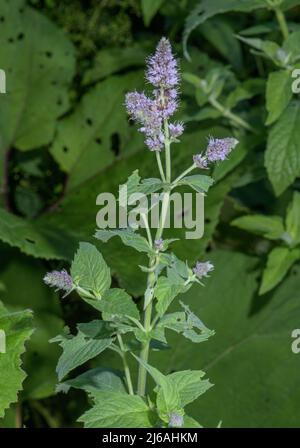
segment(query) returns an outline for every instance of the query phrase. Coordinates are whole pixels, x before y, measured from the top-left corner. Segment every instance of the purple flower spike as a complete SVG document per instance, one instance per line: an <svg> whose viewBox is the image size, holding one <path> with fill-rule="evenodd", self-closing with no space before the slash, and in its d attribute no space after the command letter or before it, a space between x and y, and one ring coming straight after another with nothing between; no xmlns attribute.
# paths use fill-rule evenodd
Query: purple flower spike
<svg viewBox="0 0 300 448"><path fill-rule="evenodd" d="M153 85L158 88L162 88L169 89L173 87L178 85L179 81L178 73L177 68L177 64L176 60L173 55L171 45L167 38L163 37L158 44L155 53L148 60L148 69L146 73L146 77L149 82Z"/></svg>
<svg viewBox="0 0 300 448"><path fill-rule="evenodd" d="M208 167L207 159L206 157L201 155L202 154L197 154L193 156L193 159L195 166L201 169L207 169Z"/></svg>
<svg viewBox="0 0 300 448"><path fill-rule="evenodd" d="M171 413L169 418L169 422L168 426L171 428L178 428L183 426L184 420L183 416L180 415L174 412L172 413Z"/></svg>
<svg viewBox="0 0 300 448"><path fill-rule="evenodd" d="M174 139L178 138L183 132L184 131L184 127L182 123L178 123L174 124L169 124L169 127L170 137Z"/></svg>
<svg viewBox="0 0 300 448"><path fill-rule="evenodd" d="M56 290L63 290L67 292L71 291L71 290L73 286L73 282L72 277L68 274L66 270L61 270L63 271L53 271L46 274L43 280L48 286L56 288Z"/></svg>
<svg viewBox="0 0 300 448"><path fill-rule="evenodd" d="M207 160L210 162L215 162L221 160L225 160L234 147L238 144L238 140L234 138L228 138L218 139L210 138L209 141L206 154Z"/></svg>
<svg viewBox="0 0 300 448"><path fill-rule="evenodd" d="M214 266L208 261L206 262L197 262L195 267L193 269L194 274L200 279L203 277L208 277L208 273L211 272L214 268Z"/></svg>

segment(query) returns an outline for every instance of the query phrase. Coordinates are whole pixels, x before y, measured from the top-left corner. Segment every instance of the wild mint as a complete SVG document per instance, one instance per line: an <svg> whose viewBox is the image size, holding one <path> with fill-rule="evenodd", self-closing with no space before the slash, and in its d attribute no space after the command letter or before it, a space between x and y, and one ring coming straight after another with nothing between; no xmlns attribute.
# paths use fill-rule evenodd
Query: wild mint
<svg viewBox="0 0 300 448"><path fill-rule="evenodd" d="M213 163L224 160L237 143L237 139L229 138L219 139L209 138L206 150L194 156L190 166L174 180L171 169L171 144L177 142L184 129L184 124L169 120L177 109L179 81L178 63L174 57L169 40L162 37L154 54L147 61L146 79L152 86L152 93L132 92L126 95L126 107L130 117L139 125L139 131L144 134L146 146L156 153L156 159L161 180L155 188L163 192L159 226L154 235L148 220L147 212L143 214L146 236L138 229L99 229L94 236L104 242L115 236L119 236L124 244L147 254L149 266L139 266L148 278L143 301L137 305L129 294L123 289L112 287L110 270L100 252L90 243L81 243L72 263L70 274L63 270L48 273L44 279L45 283L68 293L75 289L80 297L99 312L99 319L77 325L77 334L73 335L68 330L51 341L59 343L63 351L57 366L57 372L60 383L57 390L67 390L71 387L82 388L88 393L94 405L78 419L87 427L200 427L200 422L186 414L185 407L209 389L212 385L201 370L186 370L165 374L151 364L151 348L163 349L167 343L165 329L173 330L194 343L204 342L214 334L194 313L185 302L179 301L181 311L169 312L169 308L178 295L183 295L195 283L200 283L213 272L214 266L208 261L198 261L195 266L188 266L186 260L180 260L170 249L173 239L164 239L163 234L172 190L183 184L197 187L197 191L207 191L212 182L211 178L205 174L186 175L196 169L207 168ZM79 366L102 353L106 348L119 354L123 372L97 368L89 370L75 378L69 378L69 373ZM153 179L142 180L135 171L126 184L132 190L149 192L144 187L153 183ZM133 361L138 369L136 382L132 373ZM150 375L156 386L151 391L147 379Z"/></svg>

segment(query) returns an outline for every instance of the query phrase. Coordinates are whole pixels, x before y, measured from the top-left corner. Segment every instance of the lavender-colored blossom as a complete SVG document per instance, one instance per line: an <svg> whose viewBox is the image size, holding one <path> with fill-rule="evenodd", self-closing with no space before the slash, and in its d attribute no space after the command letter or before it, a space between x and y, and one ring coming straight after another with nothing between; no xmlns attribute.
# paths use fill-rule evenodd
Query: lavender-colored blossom
<svg viewBox="0 0 300 448"><path fill-rule="evenodd" d="M164 246L164 242L162 238L158 239L154 241L154 246L156 250L161 251L163 250Z"/></svg>
<svg viewBox="0 0 300 448"><path fill-rule="evenodd" d="M239 141L234 138L228 138L218 139L210 138L209 141L206 153L207 160L210 162L215 162L220 160L224 160L226 159L228 155L237 144L238 142Z"/></svg>
<svg viewBox="0 0 300 448"><path fill-rule="evenodd" d="M193 269L193 273L200 279L203 277L208 277L208 273L212 271L214 268L214 266L208 261L206 262L197 262L195 267Z"/></svg>
<svg viewBox="0 0 300 448"><path fill-rule="evenodd" d="M71 290L73 286L73 282L72 277L68 274L66 270L61 270L63 271L53 271L46 274L43 280L48 286L56 288L56 290L63 290L67 292Z"/></svg>
<svg viewBox="0 0 300 448"><path fill-rule="evenodd" d="M174 139L178 138L183 132L184 130L184 126L182 123L178 123L174 124L170 123L169 126L170 137Z"/></svg>
<svg viewBox="0 0 300 448"><path fill-rule="evenodd" d="M169 418L169 422L168 426L171 428L178 428L183 426L184 420L183 416L180 415L174 412L170 414Z"/></svg>
<svg viewBox="0 0 300 448"><path fill-rule="evenodd" d="M207 158L201 154L197 154L193 156L193 161L196 166L197 167L201 169L207 169L208 167L208 165Z"/></svg>
<svg viewBox="0 0 300 448"><path fill-rule="evenodd" d="M177 62L172 53L171 44L167 38L163 37L158 44L154 55L150 56L148 60L148 68L146 73L146 77L149 82L153 85L158 88L170 89L178 85L179 81L177 66Z"/></svg>

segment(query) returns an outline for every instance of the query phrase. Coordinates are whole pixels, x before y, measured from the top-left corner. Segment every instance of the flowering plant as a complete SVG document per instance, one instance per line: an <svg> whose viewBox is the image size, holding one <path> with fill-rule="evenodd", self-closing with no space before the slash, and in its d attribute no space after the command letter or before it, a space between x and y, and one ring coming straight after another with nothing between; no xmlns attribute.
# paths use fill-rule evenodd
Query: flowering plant
<svg viewBox="0 0 300 448"><path fill-rule="evenodd" d="M179 77L176 60L173 56L170 43L166 38L161 38L155 53L147 60L146 80L154 87L151 98L144 93L134 92L126 94L126 108L131 118L139 124L139 131L145 135L145 145L155 153L161 179L147 179L142 182L136 171L129 178L126 185L130 191L145 193L163 191L159 225L153 237L146 212L141 215L146 231L146 237L130 227L114 230L98 229L95 236L105 242L116 235L120 237L123 243L147 254L149 261L148 267L140 266L147 276L147 282L142 310L138 307L131 297L122 289L112 288L110 270L98 249L89 243L81 243L73 261L70 274L66 270L47 273L44 280L47 284L68 294L73 291L102 314L102 319L76 325L79 332L74 336L68 330L51 341L59 343L63 350L57 366L59 384L58 389L66 391L71 387L81 388L89 393L94 406L78 419L88 427L200 427L200 423L185 413L185 406L196 399L212 386L201 371L184 370L165 375L152 365L149 356L152 348L165 349L167 342L164 330L171 329L196 344L205 341L215 333L206 327L187 305L180 301L182 311L168 312L169 307L177 295L185 293L194 283L202 284L214 267L209 261L198 261L192 269L173 253L167 251L174 240L162 238L170 202L170 192L183 183L189 185L198 192L206 193L213 180L205 174L186 175L196 169L207 170L211 164L225 159L237 143L235 138L214 139L210 138L205 152L194 155L191 166L173 181L171 169L171 144L177 142L184 129L183 123L168 121L177 109ZM63 380L72 370L100 354L106 349L111 349L119 355L123 365L124 373L98 368L91 369L75 378ZM138 364L138 379L135 387L130 366L133 360ZM146 382L148 373L156 383L152 392Z"/></svg>

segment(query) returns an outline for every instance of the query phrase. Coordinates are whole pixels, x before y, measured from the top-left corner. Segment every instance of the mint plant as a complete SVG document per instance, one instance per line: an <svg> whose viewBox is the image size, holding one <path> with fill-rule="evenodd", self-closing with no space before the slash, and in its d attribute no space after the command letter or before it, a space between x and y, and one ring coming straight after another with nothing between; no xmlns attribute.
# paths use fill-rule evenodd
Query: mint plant
<svg viewBox="0 0 300 448"><path fill-rule="evenodd" d="M150 354L152 348L159 349L167 348L166 329L173 330L194 343L204 342L214 334L184 302L180 301L181 311L170 312L169 307L177 296L185 293L196 283L201 285L214 268L210 261L198 261L194 267L190 267L185 260L180 260L169 248L175 239L163 239L171 192L182 185L187 185L205 195L213 181L207 174L188 175L195 170L207 170L215 163L225 159L238 142L235 138L210 138L206 150L194 155L191 165L176 178L172 178L171 145L177 142L184 129L183 124L169 120L178 108L178 96L179 76L177 62L172 53L171 46L167 38L161 38L154 54L147 61L146 79L153 87L151 96L137 92L127 93L125 103L130 117L139 124L139 131L145 135L145 143L149 150L155 153L160 178L141 179L137 170L127 179L127 192L148 194L161 191L162 203L158 225L154 235L146 211L140 214L147 235L129 225L125 228L115 229L98 229L95 236L104 243L114 236L120 237L123 243L148 256L148 266L139 266L148 278L142 306L138 306L125 290L111 287L111 273L102 255L94 245L85 242L81 243L72 263L70 273L65 270L49 272L44 279L46 284L64 292L66 296L75 290L82 299L99 312L99 319L77 325L77 335L72 335L68 330L51 340L59 343L63 351L57 366L59 383L58 390L68 391L70 387L80 388L87 391L94 405L78 419L87 427L201 427L200 423L186 414L185 407L209 389L212 385L201 370L187 370L164 374L151 364ZM99 355L106 349L114 351L119 355L123 368L123 372L110 369L94 368L72 379L65 379L74 369ZM148 374L154 379L155 386L152 391L147 381ZM136 382L131 369L135 362L138 369Z"/></svg>

